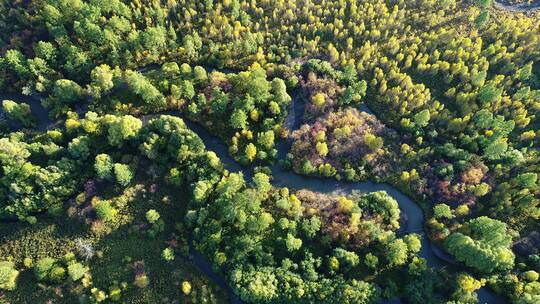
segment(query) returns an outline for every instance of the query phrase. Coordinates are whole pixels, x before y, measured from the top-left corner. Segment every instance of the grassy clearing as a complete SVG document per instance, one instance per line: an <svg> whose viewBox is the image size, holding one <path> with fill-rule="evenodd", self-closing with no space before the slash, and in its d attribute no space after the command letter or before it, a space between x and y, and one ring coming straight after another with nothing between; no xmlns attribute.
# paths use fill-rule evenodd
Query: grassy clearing
<svg viewBox="0 0 540 304"><path fill-rule="evenodd" d="M108 200L116 207L118 212L113 223L100 222L95 219L86 220L64 214L58 217L41 216L35 226L20 222L0 223L0 260L12 259L21 271L17 290L0 295L0 303L49 303L77 303L80 295L89 294L91 288L95 287L107 293L114 287L120 288L122 297L119 302L126 303L217 303L226 302L226 295L196 268L191 263L187 254L187 234L177 222L181 223L185 213L185 194L178 191L168 189L164 184L155 185L153 191L141 184L146 180L139 179L135 185L121 190L110 184L101 191L100 200ZM90 269L92 285L84 287L80 284L66 283L59 285L48 285L40 283L34 277L32 268L23 266L25 258L31 258L34 263L41 258L46 257L60 258L69 252L78 252L77 239L92 245L95 255L85 263ZM148 233L151 227L145 217L146 212L151 209L156 210L165 224L162 231L153 237ZM141 270L135 265L142 265L149 284L143 288L135 286L134 281L136 272ZM162 251L168 247L174 248L175 256L173 261L167 262L162 257ZM189 295L184 295L181 286L184 281L189 281L193 289Z"/></svg>

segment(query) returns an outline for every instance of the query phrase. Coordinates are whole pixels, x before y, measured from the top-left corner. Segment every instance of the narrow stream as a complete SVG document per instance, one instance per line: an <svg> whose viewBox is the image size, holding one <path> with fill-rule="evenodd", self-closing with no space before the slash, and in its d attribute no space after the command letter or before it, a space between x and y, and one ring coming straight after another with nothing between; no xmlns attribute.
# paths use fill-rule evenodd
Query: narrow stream
<svg viewBox="0 0 540 304"><path fill-rule="evenodd" d="M385 191L397 201L401 212L406 216L407 220L401 230L405 233L417 233L422 236L421 240L422 246L419 255L425 259L430 267L437 268L443 267L450 264L437 256L424 232L424 216L423 211L414 201L394 187L385 183L376 183L371 181L361 182L355 182L339 181L314 177L303 176L284 169L277 163L271 166L273 178L273 185L277 187L287 187L291 189L304 189L331 194L349 194L354 190L364 192ZM252 179L253 171L250 167L243 167L229 155L227 146L217 136L213 135L201 125L184 119L186 125L202 139L207 149L215 152L221 160L227 170L234 172L242 172L248 181ZM243 303L234 293L222 275L215 272L210 262L191 245L190 253L195 265L221 288L227 292L232 303ZM38 99L22 95L10 94L0 94L0 100L11 99L17 102L25 102L31 105L32 111L38 121L38 130L43 131L56 126L58 122L52 121ZM297 129L302 123L304 108L304 102L301 98L295 97L289 107L288 115L285 120L284 126L291 130ZM499 304L508 303L504 298L484 287L478 290L479 303ZM282 139L277 145L279 160L284 159L290 148L290 144ZM141 119L146 121L164 114L183 117L179 111L170 111L165 113L144 115ZM360 110L373 114L366 106L362 105ZM394 299L391 303L401 303L401 301Z"/></svg>
<svg viewBox="0 0 540 304"><path fill-rule="evenodd" d="M365 193L379 191L385 191L397 201L401 212L405 215L407 220L401 230L405 233L416 233L420 235L422 246L419 255L425 259L430 267L439 268L450 265L442 257L445 252L438 248L434 249L424 231L424 214L422 209L411 199L390 184L382 183L376 183L371 181L359 182L338 181L330 179L300 175L285 169L276 162L271 167L273 179L272 184L277 187L286 187L290 189L305 189L317 192L340 195L349 194L355 190ZM227 145L216 136L212 134L200 124L184 119L185 124L202 139L207 149L214 151L221 160L227 170L234 172L242 172L248 182L252 180L253 172L251 167L243 167L229 155ZM283 126L291 130L297 130L302 124L302 119L304 111L304 101L296 96L289 106L288 113ZM477 291L479 303L500 304L508 303L504 298L484 287ZM277 142L278 160L284 159L290 148L290 144L284 140ZM177 111L170 111L162 114L184 117ZM363 105L359 109L372 115L373 114L367 106ZM156 117L161 114L152 114L144 116L144 121ZM196 262L204 264L209 263L201 256L202 260ZM391 303L402 303L397 298ZM231 289L227 285L226 290ZM242 303L234 301L231 303Z"/></svg>
<svg viewBox="0 0 540 304"><path fill-rule="evenodd" d="M528 4L530 3L516 4L514 5L509 3L505 1L495 0L493 3L495 8L508 11L511 12L521 13L532 12L539 10L540 10L540 1L538 1Z"/></svg>

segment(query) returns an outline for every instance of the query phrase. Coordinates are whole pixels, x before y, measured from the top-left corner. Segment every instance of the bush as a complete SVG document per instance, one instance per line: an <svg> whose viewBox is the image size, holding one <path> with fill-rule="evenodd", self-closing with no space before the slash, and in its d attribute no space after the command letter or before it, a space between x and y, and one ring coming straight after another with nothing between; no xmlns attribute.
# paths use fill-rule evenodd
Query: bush
<svg viewBox="0 0 540 304"><path fill-rule="evenodd" d="M158 219L159 221L160 216L158 212L156 210L152 209L146 212L146 218L149 223L154 224Z"/></svg>
<svg viewBox="0 0 540 304"><path fill-rule="evenodd" d="M112 207L109 201L99 201L95 207L96 211L96 214L99 219L106 221L112 221L115 217L117 213L116 209Z"/></svg>
<svg viewBox="0 0 540 304"><path fill-rule="evenodd" d="M315 106L319 108L320 108L324 105L325 101L325 96L321 93L317 93L312 97L312 101Z"/></svg>
<svg viewBox="0 0 540 304"><path fill-rule="evenodd" d="M135 278L134 285L140 288L145 288L149 285L149 281L147 276L144 274L140 275L137 275Z"/></svg>
<svg viewBox="0 0 540 304"><path fill-rule="evenodd" d="M165 248L162 253L162 258L167 261L169 262L173 260L174 260L175 256L174 255L174 251L170 248Z"/></svg>
<svg viewBox="0 0 540 304"><path fill-rule="evenodd" d="M109 293L109 299L116 302L116 301L120 301L121 295L122 295L121 292L122 292L120 288L118 286L114 286L110 288Z"/></svg>
<svg viewBox="0 0 540 304"><path fill-rule="evenodd" d="M66 275L66 269L60 265L55 259L47 257L42 259L37 262L34 269L34 273L36 277L39 281L54 283L58 283L64 280Z"/></svg>
<svg viewBox="0 0 540 304"><path fill-rule="evenodd" d="M6 290L10 291L16 289L16 283L19 273L14 267L14 265L12 262L4 261L5 262L0 262L0 290Z"/></svg>
<svg viewBox="0 0 540 304"><path fill-rule="evenodd" d="M66 275L66 269L60 266L57 266L51 269L49 276L49 280L52 282L58 283L63 281L64 280Z"/></svg>
<svg viewBox="0 0 540 304"><path fill-rule="evenodd" d="M48 257L38 260L34 268L34 273L38 281L45 281L49 279L49 275L54 266L55 268L56 260Z"/></svg>
<svg viewBox="0 0 540 304"><path fill-rule="evenodd" d="M68 266L68 274L71 280L73 281L77 281L81 279L86 273L89 270L80 263L75 263Z"/></svg>
<svg viewBox="0 0 540 304"><path fill-rule="evenodd" d="M183 281L182 284L182 291L185 295L189 295L191 292L192 287L190 283L191 282L185 281Z"/></svg>

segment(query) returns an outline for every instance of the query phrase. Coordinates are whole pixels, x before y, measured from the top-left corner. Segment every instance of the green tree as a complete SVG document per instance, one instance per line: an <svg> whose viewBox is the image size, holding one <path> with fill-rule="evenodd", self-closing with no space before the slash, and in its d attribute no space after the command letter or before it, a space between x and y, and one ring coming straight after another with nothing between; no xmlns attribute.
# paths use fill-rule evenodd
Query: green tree
<svg viewBox="0 0 540 304"><path fill-rule="evenodd" d="M65 113L69 110L71 106L77 102L82 100L84 95L84 90L75 82L71 80L65 79L58 79L54 84L51 95L43 101L44 106L48 107L51 111L54 116L57 117L61 114Z"/></svg>
<svg viewBox="0 0 540 304"><path fill-rule="evenodd" d="M506 152L508 148L508 144L507 141L503 140L496 140L491 143L485 148L483 156L488 159L491 160L496 160L502 157L505 152Z"/></svg>
<svg viewBox="0 0 540 304"><path fill-rule="evenodd" d="M109 155L105 154L100 154L95 157L95 159L94 168L99 179L110 180L112 180L113 176L112 173L113 167L113 163L112 159Z"/></svg>
<svg viewBox="0 0 540 304"><path fill-rule="evenodd" d="M471 220L464 226L462 232L454 232L445 240L445 247L449 253L455 256L457 260L464 262L469 267L471 267L481 272L489 273L495 270L504 270L511 269L514 264L514 255L510 248L512 242L512 238L507 232L505 223L483 216Z"/></svg>
<svg viewBox="0 0 540 304"><path fill-rule="evenodd" d="M193 196L195 201L200 203L204 201L210 194L210 190L212 186L211 182L204 180L200 180L195 183L195 187L193 189Z"/></svg>
<svg viewBox="0 0 540 304"><path fill-rule="evenodd" d="M113 79L113 72L109 66L105 64L96 67L92 70L91 75L91 82L89 86L89 90L91 94L94 98L100 98L104 94L106 94L110 92L114 86Z"/></svg>
<svg viewBox="0 0 540 304"><path fill-rule="evenodd" d="M452 298L462 303L472 303L477 302L477 297L475 291L482 287L483 283L475 279L471 276L466 274L459 274L457 278L457 286L456 290L452 296Z"/></svg>
<svg viewBox="0 0 540 304"><path fill-rule="evenodd" d="M340 264L340 265L344 265L348 268L356 267L359 263L359 258L357 254L353 252L345 250L346 249L340 248L335 248L333 251L333 256L334 256L339 260Z"/></svg>
<svg viewBox="0 0 540 304"><path fill-rule="evenodd" d="M108 129L108 140L111 145L116 146L122 146L123 142L127 140L135 138L142 126L142 122L138 119L129 115L125 115L127 116L114 117L112 122L110 122Z"/></svg>
<svg viewBox="0 0 540 304"><path fill-rule="evenodd" d="M196 83L200 84L205 82L208 80L208 76L206 71L203 67L199 66L195 66L194 71L194 79Z"/></svg>
<svg viewBox="0 0 540 304"><path fill-rule="evenodd" d="M275 138L274 131L270 130L269 131L263 132L258 133L257 140L258 145L266 149L272 149L274 146L274 142Z"/></svg>
<svg viewBox="0 0 540 304"><path fill-rule="evenodd" d="M421 246L421 240L418 234L408 234L403 238L407 246L409 252L413 253L417 253L420 252Z"/></svg>
<svg viewBox="0 0 540 304"><path fill-rule="evenodd" d="M141 73L128 70L124 74L124 80L127 85L129 90L141 98L143 104L141 105L146 106L154 110L158 110L163 108L166 104L165 98L159 90L143 75Z"/></svg>
<svg viewBox="0 0 540 304"><path fill-rule="evenodd" d="M171 78L180 75L181 71L179 65L175 62L167 62L162 65L161 70L164 74ZM191 72L191 68L188 64L187 66L189 67L189 73Z"/></svg>
<svg viewBox="0 0 540 304"><path fill-rule="evenodd" d="M58 267L57 262L55 259L48 257L41 259L37 261L34 267L34 273L38 281L51 281L52 277L52 273L55 268Z"/></svg>
<svg viewBox="0 0 540 304"><path fill-rule="evenodd" d="M377 269L377 268L379 261L378 257L371 253L367 253L365 257L364 262L366 265L368 267L373 270Z"/></svg>
<svg viewBox="0 0 540 304"><path fill-rule="evenodd" d="M325 103L325 96L321 93L316 93L312 98L312 102L316 107L321 108Z"/></svg>
<svg viewBox="0 0 540 304"><path fill-rule="evenodd" d="M522 188L532 189L536 187L537 185L538 177L537 173L529 172L525 173L523 173L518 175L515 179L516 183Z"/></svg>
<svg viewBox="0 0 540 304"><path fill-rule="evenodd" d="M400 266L405 264L407 260L408 256L408 248L406 243L401 239L397 239L388 243L387 247L386 256L388 261L391 266Z"/></svg>
<svg viewBox="0 0 540 304"><path fill-rule="evenodd" d="M293 235L289 233L286 238L285 240L285 244L288 251L291 252L296 251L300 249L302 245L302 240L299 238L294 237Z"/></svg>
<svg viewBox="0 0 540 304"><path fill-rule="evenodd" d="M114 169L115 179L117 183L123 186L127 186L130 182L133 177L133 174L129 166L129 165L124 164L116 163L114 165Z"/></svg>
<svg viewBox="0 0 540 304"><path fill-rule="evenodd" d="M487 8L491 5L491 1L493 0L475 0L475 3L479 6L483 8Z"/></svg>
<svg viewBox="0 0 540 304"><path fill-rule="evenodd" d="M530 270L523 273L523 278L528 281L531 282L538 281L540 277L539 273L533 270Z"/></svg>
<svg viewBox="0 0 540 304"><path fill-rule="evenodd" d="M323 157L327 155L329 151L328 150L327 144L324 142L317 142L316 147L317 153L321 156Z"/></svg>
<svg viewBox="0 0 540 304"><path fill-rule="evenodd" d="M167 45L167 33L165 28L160 26L156 27L148 27L144 32L139 35L142 41L142 45L143 45L145 49L153 53L158 53L164 51Z"/></svg>
<svg viewBox="0 0 540 304"><path fill-rule="evenodd" d="M415 114L413 120L416 125L420 127L426 127L428 124L430 120L430 113L428 109L425 109Z"/></svg>
<svg viewBox="0 0 540 304"><path fill-rule="evenodd" d="M263 195L263 197L271 190L272 186L270 182L270 178L268 175L258 172L260 173L256 173L253 177L253 181L259 194Z"/></svg>
<svg viewBox="0 0 540 304"><path fill-rule="evenodd" d="M247 115L244 110L239 109L234 111L231 116L230 121L231 126L235 129L246 129L247 125Z"/></svg>
<svg viewBox="0 0 540 304"><path fill-rule="evenodd" d="M485 10L481 12L475 20L475 23L478 28L482 28L483 27L488 23L490 18L490 14L489 11Z"/></svg>
<svg viewBox="0 0 540 304"><path fill-rule="evenodd" d="M254 160L256 155L257 155L257 149L255 145L251 143L250 143L246 146L245 150L245 153L246 157L249 161L253 161Z"/></svg>
<svg viewBox="0 0 540 304"><path fill-rule="evenodd" d="M445 204L438 204L434 206L434 217L437 219L450 219L454 218L454 216L450 207L451 206L449 206Z"/></svg>
<svg viewBox="0 0 540 304"><path fill-rule="evenodd" d="M29 105L25 103L17 103L13 101L9 100L3 100L2 104L3 110L7 117L12 120L19 122L26 127L31 127L35 125L35 119L32 115L31 110Z"/></svg>
<svg viewBox="0 0 540 304"><path fill-rule="evenodd" d="M478 98L481 104L483 105L494 102L500 98L502 93L502 89L498 89L492 82L489 82L489 83L483 86L478 93Z"/></svg>
<svg viewBox="0 0 540 304"><path fill-rule="evenodd" d="M377 287L372 284L354 279L346 283L342 282L337 283L335 287L336 289L336 303L347 303L364 304L375 303L379 302L380 291Z"/></svg>
<svg viewBox="0 0 540 304"><path fill-rule="evenodd" d="M182 94L187 100L191 100L195 95L195 89L192 82L188 80L184 80L182 83Z"/></svg>
<svg viewBox="0 0 540 304"><path fill-rule="evenodd" d="M532 61L530 62L517 71L518 77L521 81L526 81L530 80L533 74L533 63Z"/></svg>
<svg viewBox="0 0 540 304"><path fill-rule="evenodd" d="M175 256L174 257L174 252L171 248L167 247L169 248L165 248L162 252L162 257L165 261L169 262L174 260Z"/></svg>

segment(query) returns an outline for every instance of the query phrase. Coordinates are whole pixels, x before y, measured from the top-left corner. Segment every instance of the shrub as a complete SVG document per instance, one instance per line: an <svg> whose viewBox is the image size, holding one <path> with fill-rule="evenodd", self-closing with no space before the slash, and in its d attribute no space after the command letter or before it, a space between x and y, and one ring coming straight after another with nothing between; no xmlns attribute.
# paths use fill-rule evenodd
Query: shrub
<svg viewBox="0 0 540 304"><path fill-rule="evenodd" d="M152 209L146 212L146 218L149 223L153 224L157 221L159 220L160 216L158 212L156 210Z"/></svg>
<svg viewBox="0 0 540 304"><path fill-rule="evenodd" d="M66 269L60 266L56 266L51 269L49 276L49 280L52 282L58 283L64 280L66 275Z"/></svg>
<svg viewBox="0 0 540 304"><path fill-rule="evenodd" d="M170 248L165 248L162 253L162 258L167 261L171 261L174 260L175 256L174 255L174 251Z"/></svg>
<svg viewBox="0 0 540 304"><path fill-rule="evenodd" d="M29 268L31 268L33 266L33 262L32 258L26 257L25 259L24 257L23 263L24 267Z"/></svg>
<svg viewBox="0 0 540 304"><path fill-rule="evenodd" d="M191 292L192 287L190 283L191 282L185 281L183 281L182 284L182 291L185 295L189 295Z"/></svg>
<svg viewBox="0 0 540 304"><path fill-rule="evenodd" d="M99 201L95 207L96 211L96 214L99 219L106 221L112 221L115 217L117 213L116 209L112 207L109 201Z"/></svg>
<svg viewBox="0 0 540 304"><path fill-rule="evenodd" d="M312 97L312 101L315 106L319 108L321 108L325 103L325 96L321 93L317 93Z"/></svg>
<svg viewBox="0 0 540 304"><path fill-rule="evenodd" d="M94 299L96 303L103 302L106 298L106 294L104 291L100 290L99 289L94 287L94 288L91 289L91 292Z"/></svg>
<svg viewBox="0 0 540 304"><path fill-rule="evenodd" d="M12 262L4 261L5 262L0 262L0 290L6 290L10 291L16 289L16 283L19 273L14 267L14 265Z"/></svg>
<svg viewBox="0 0 540 304"><path fill-rule="evenodd" d="M118 286L114 286L110 288L109 295L109 299L116 302L116 301L120 301L121 295L121 290Z"/></svg>
<svg viewBox="0 0 540 304"><path fill-rule="evenodd" d="M42 259L38 260L34 268L34 273L36 277L39 281L44 281L48 280L51 270L55 267L56 261L55 259L47 257Z"/></svg>
<svg viewBox="0 0 540 304"><path fill-rule="evenodd" d="M73 281L77 281L81 279L86 273L89 270L80 263L75 263L68 266L68 274L71 280Z"/></svg>
<svg viewBox="0 0 540 304"><path fill-rule="evenodd" d="M140 288L145 288L148 286L149 282L148 277L144 274L140 275L137 275L135 278L134 285Z"/></svg>

